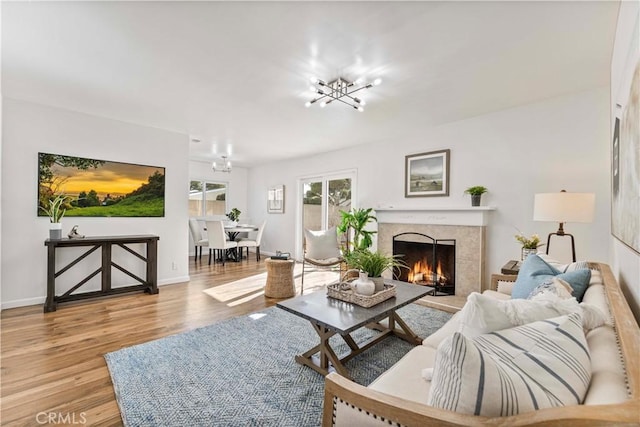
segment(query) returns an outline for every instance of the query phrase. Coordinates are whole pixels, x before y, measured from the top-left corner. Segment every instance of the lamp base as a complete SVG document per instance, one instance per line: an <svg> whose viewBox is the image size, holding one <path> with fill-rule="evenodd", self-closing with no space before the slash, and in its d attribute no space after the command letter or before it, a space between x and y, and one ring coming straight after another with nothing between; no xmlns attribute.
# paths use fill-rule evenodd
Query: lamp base
<svg viewBox="0 0 640 427"><path fill-rule="evenodd" d="M572 234L566 233L562 230L558 230L561 232L551 233L548 236L546 247L546 253L548 256L549 252L551 238L553 235L560 236L568 236L571 238L572 260L574 262L576 262L576 258L575 245L574 238Z"/></svg>

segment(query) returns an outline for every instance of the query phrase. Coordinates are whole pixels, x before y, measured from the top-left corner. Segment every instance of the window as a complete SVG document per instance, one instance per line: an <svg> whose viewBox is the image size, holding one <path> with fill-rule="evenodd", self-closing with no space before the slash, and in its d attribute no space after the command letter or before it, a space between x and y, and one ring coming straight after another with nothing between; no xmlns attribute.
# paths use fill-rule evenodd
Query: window
<svg viewBox="0 0 640 427"><path fill-rule="evenodd" d="M340 223L341 219L340 210L349 211L352 207L352 201L356 199L356 171L346 171L313 177L304 178L299 181L300 201L298 205L299 213L299 219L297 233L296 253L300 259L302 255L303 229L317 230L327 229Z"/></svg>
<svg viewBox="0 0 640 427"><path fill-rule="evenodd" d="M189 217L220 215L225 215L226 211L226 202L227 184L219 182L195 181L190 181L189 200Z"/></svg>
<svg viewBox="0 0 640 427"><path fill-rule="evenodd" d="M351 209L352 177L327 178L323 177L322 178L309 180L303 182L303 193L302 197L303 215L303 227L308 229L315 230L326 229L339 224L341 219L340 210L348 211Z"/></svg>

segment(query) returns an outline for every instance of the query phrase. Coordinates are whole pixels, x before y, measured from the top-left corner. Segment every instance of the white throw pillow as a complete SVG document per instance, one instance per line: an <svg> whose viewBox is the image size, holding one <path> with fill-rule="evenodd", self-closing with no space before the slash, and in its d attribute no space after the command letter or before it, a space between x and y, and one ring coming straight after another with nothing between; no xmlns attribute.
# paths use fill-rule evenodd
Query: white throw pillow
<svg viewBox="0 0 640 427"><path fill-rule="evenodd" d="M458 332L445 340L438 346L428 402L431 406L466 414L489 416L508 416L544 408L579 404L583 402L591 379L590 355L582 328L579 313L567 315L480 336L471 340Z"/></svg>
<svg viewBox="0 0 640 427"><path fill-rule="evenodd" d="M341 255L338 243L336 227L332 227L326 230L314 231L305 229L304 231L306 243L306 257L311 259L324 260L334 258L339 258Z"/></svg>
<svg viewBox="0 0 640 427"><path fill-rule="evenodd" d="M579 304L575 298L563 299L553 294L540 294L529 300L519 299L501 300L477 293L473 293L468 296L467 301L460 312L460 320L458 332L470 338L480 335L562 315L573 313L580 313L584 323L583 327L588 330L603 325L606 319L604 315L596 308L588 304Z"/></svg>

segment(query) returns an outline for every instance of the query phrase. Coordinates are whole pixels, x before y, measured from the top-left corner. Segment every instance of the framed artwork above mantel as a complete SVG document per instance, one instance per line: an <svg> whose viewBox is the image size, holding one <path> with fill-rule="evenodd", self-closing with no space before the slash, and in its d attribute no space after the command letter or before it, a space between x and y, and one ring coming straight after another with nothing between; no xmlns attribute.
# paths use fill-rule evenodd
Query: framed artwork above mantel
<svg viewBox="0 0 640 427"><path fill-rule="evenodd" d="M450 149L443 150L414 154L405 156L405 197L426 197L449 196L449 179Z"/></svg>

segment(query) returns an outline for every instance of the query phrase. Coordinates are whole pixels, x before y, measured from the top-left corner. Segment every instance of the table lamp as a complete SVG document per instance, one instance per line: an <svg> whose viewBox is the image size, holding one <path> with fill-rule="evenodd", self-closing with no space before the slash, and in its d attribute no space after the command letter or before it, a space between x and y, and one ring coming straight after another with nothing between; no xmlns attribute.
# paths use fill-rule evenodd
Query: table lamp
<svg viewBox="0 0 640 427"><path fill-rule="evenodd" d="M576 260L574 236L565 232L563 226L565 222L574 222L589 223L593 221L595 205L595 194L591 193L569 193L564 190L557 193L545 193L535 194L534 205L534 221L552 221L560 223L557 231L548 235L546 250L546 254L549 254L550 243L552 235L571 237L571 245L573 262L577 261Z"/></svg>

